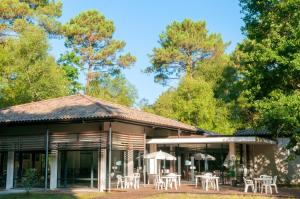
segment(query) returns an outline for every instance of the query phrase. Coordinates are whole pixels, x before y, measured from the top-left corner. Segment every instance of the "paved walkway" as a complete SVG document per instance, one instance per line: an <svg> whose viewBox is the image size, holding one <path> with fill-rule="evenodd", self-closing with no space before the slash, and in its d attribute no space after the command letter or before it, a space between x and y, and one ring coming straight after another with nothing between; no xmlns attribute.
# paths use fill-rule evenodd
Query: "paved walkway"
<svg viewBox="0 0 300 199"><path fill-rule="evenodd" d="M216 191L210 190L206 192L200 187L195 188L195 185L192 185L182 184L180 188L178 188L178 190L173 189L163 190L155 190L153 186L149 186L145 187L141 186L141 188L137 190L131 189L124 189L126 190L118 189L114 189L109 193L105 194L97 198L102 199L121 199L125 197L129 199L134 199L143 198L156 195L163 193L179 193L202 194L209 194L232 195L240 195L265 196L280 197L287 198L291 197L295 198L300 198L300 189L298 188L279 188L279 194L277 194L273 193L272 195L268 194L269 195L257 193L254 194L253 192L244 193L244 188L242 187L234 187L221 185L220 187L220 191ZM76 190L73 192L77 192Z"/></svg>

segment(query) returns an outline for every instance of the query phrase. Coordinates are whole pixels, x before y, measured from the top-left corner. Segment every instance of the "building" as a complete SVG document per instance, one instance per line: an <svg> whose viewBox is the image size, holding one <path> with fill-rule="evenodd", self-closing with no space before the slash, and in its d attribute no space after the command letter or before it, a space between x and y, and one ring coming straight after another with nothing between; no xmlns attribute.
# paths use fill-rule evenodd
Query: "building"
<svg viewBox="0 0 300 199"><path fill-rule="evenodd" d="M224 183L226 183L226 163L230 157L235 156L237 178L246 175L254 176L260 172L277 173L276 165L273 151L277 150L277 142L268 138L251 135L224 136L203 130L199 130L192 126L170 119L83 95L74 95L9 107L0 111L0 189L9 189L22 187L21 179L29 168L35 168L38 176L37 186L52 189L63 187L89 187L96 188L100 191L109 190L115 187L116 175L130 175L136 172L141 173L141 181L148 183L151 179L151 175L159 172L164 168L182 175L183 181L193 181L195 173L207 170L218 172L222 177ZM142 155L160 150L173 154L177 157L177 161L164 161L144 160ZM287 176L292 176L295 183L299 183L299 161L296 159L296 170L289 165L282 162L284 168L288 170ZM209 154L215 157L214 162L195 158L195 153ZM258 164L268 165L262 168ZM273 169L262 170L269 167Z"/></svg>

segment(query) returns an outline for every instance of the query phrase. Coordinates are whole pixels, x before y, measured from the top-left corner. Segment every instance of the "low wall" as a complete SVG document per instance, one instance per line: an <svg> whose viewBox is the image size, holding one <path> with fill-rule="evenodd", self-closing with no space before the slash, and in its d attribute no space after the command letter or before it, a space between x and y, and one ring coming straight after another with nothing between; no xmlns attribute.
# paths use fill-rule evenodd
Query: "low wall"
<svg viewBox="0 0 300 199"><path fill-rule="evenodd" d="M278 145L252 145L250 150L251 156L253 163L253 176L258 176L263 174L272 175L278 175L278 183L283 184L295 184L300 185L300 156L297 156L296 160L290 161L287 160L289 153L285 148L288 142L288 138L278 138Z"/></svg>

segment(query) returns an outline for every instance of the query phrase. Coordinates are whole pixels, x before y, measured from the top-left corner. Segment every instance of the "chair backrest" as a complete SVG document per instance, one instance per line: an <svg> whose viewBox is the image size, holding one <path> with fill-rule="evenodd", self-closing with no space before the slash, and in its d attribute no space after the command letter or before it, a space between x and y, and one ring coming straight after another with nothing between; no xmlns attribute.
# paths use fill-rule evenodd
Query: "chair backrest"
<svg viewBox="0 0 300 199"><path fill-rule="evenodd" d="M262 180L264 185L271 185L273 180L272 177L268 176L269 177L264 177L263 180Z"/></svg>
<svg viewBox="0 0 300 199"><path fill-rule="evenodd" d="M276 184L277 178L277 176L275 176L274 175L272 184Z"/></svg>
<svg viewBox="0 0 300 199"><path fill-rule="evenodd" d="M251 180L250 179L248 180L244 177L243 176L244 184L252 184L254 182ZM252 183L250 182L252 181Z"/></svg>
<svg viewBox="0 0 300 199"><path fill-rule="evenodd" d="M134 173L134 175L133 173L134 177L140 177L140 173Z"/></svg>
<svg viewBox="0 0 300 199"><path fill-rule="evenodd" d="M117 181L122 180L122 176L121 175L117 175L116 178L119 180Z"/></svg>
<svg viewBox="0 0 300 199"><path fill-rule="evenodd" d="M260 175L260 178L269 178L273 176L265 175Z"/></svg>
<svg viewBox="0 0 300 199"><path fill-rule="evenodd" d="M212 177L212 173L205 173L204 176L208 177Z"/></svg>
<svg viewBox="0 0 300 199"><path fill-rule="evenodd" d="M154 179L156 183L157 182L160 180L160 175L155 175Z"/></svg>

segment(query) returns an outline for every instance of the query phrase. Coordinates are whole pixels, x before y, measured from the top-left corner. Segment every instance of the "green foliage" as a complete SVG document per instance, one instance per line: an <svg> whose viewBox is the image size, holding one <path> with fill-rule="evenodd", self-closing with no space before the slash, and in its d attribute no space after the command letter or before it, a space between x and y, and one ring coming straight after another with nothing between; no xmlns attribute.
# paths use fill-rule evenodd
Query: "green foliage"
<svg viewBox="0 0 300 199"><path fill-rule="evenodd" d="M174 22L167 26L166 30L160 36L159 42L161 47L153 49L153 54L150 56L152 65L144 70L148 73L155 73L155 81L164 84L166 84L169 80L179 78L185 73L188 77L193 77L195 70L200 62L203 64L210 61L223 54L227 44L225 44L219 34L209 34L206 28L205 22L201 21L195 22L189 19L186 19L181 22Z"/></svg>
<svg viewBox="0 0 300 199"><path fill-rule="evenodd" d="M47 52L48 48L47 38L45 32L38 28L33 26L27 26L20 35L20 38L7 39L5 42L1 43L0 54L0 107L18 104L45 99L61 96L68 94L69 82L66 80L64 72L58 68L53 57L49 56Z"/></svg>
<svg viewBox="0 0 300 199"><path fill-rule="evenodd" d="M100 78L94 79L94 80L90 82L90 87L89 94L92 96L120 104L128 106L133 106L134 103L137 97L137 92L134 86L128 82L124 76L119 75L115 77L112 77L108 75L105 76Z"/></svg>
<svg viewBox="0 0 300 199"><path fill-rule="evenodd" d="M162 94L152 107L153 111L154 112L160 115L176 119L183 122L196 126L200 128L207 129L218 132L222 133L229 134L233 133L233 129L229 120L228 110L225 104L215 98L213 90L212 85L200 78L198 79L194 79L184 78L176 89L170 89L166 92Z"/></svg>
<svg viewBox="0 0 300 199"><path fill-rule="evenodd" d="M152 106L144 106L143 109L149 112L153 112L160 115L178 120L201 128L223 133L229 134L233 133L234 129L230 120L230 112L229 107L223 100L215 97L221 95L221 89L218 84L225 79L221 76L228 68L230 59L224 53L226 45L219 34L209 34L206 29L205 22L200 21L194 22L188 19L181 22L174 22L167 27L165 32L160 35L160 48L154 48L151 56L152 66L147 68L146 72L155 73L155 81L165 84L171 79L178 78L182 78L177 88L171 88L162 94Z"/></svg>
<svg viewBox="0 0 300 199"><path fill-rule="evenodd" d="M299 141L299 126L300 120L299 115L300 67L300 1L298 0L281 1L277 0L240 0L244 17L245 26L243 28L244 33L247 37L242 43L238 45L234 54L234 60L239 69L239 80L242 91L239 97L244 103L243 110L249 115L247 117L254 127L265 127L276 137L286 136L291 138L290 147L296 146Z"/></svg>
<svg viewBox="0 0 300 199"><path fill-rule="evenodd" d="M259 126L263 126L270 130L272 134L276 137L290 137L291 141L287 147L293 150L290 151L300 155L300 92L296 91L287 95L279 91L273 91L269 97L262 100L255 101L255 106L258 111L258 116L257 120Z"/></svg>
<svg viewBox="0 0 300 199"><path fill-rule="evenodd" d="M15 31L16 32L22 31L27 25L32 24L36 25L45 29L49 34L54 35L60 34L61 24L55 19L61 16L62 4L60 1L38 0L26 0L22 1L18 0L0 0L0 22L1 20L0 29L0 37L8 35Z"/></svg>
<svg viewBox="0 0 300 199"><path fill-rule="evenodd" d="M136 59L128 53L123 55L121 53L125 46L125 42L112 39L115 28L113 22L105 18L102 14L95 10L89 10L81 13L65 24L63 28L66 39L66 46L72 49L75 54L80 57L81 62L87 71L86 93L90 94L89 88L90 82L104 75L102 74L116 75L120 74L122 68L126 68L133 64Z"/></svg>
<svg viewBox="0 0 300 199"><path fill-rule="evenodd" d="M70 92L71 94L75 94L82 90L83 88L83 87L79 81L78 82L81 68L82 70L82 66L80 63L80 58L77 56L76 56L74 52L68 52L66 53L61 55L58 61L57 62L58 64L65 73L67 78L70 83Z"/></svg>
<svg viewBox="0 0 300 199"><path fill-rule="evenodd" d="M36 169L29 169L25 171L25 174L23 178L22 179L22 183L27 193L29 193L29 192L32 188L33 187L36 185L37 181L37 174Z"/></svg>

